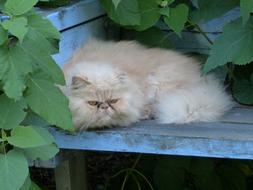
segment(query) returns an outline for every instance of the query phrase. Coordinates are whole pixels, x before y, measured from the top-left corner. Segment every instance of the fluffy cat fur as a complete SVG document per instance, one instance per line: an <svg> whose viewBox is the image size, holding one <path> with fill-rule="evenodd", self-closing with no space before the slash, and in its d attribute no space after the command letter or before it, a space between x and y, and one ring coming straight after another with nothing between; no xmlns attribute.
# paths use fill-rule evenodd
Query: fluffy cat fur
<svg viewBox="0 0 253 190"><path fill-rule="evenodd" d="M66 81L66 87L62 88L63 92L69 97L70 107L72 113L74 124L77 129L85 129L97 127L112 126L124 126L137 121L143 118L148 118L153 117L163 123L184 123L204 121L212 121L216 120L226 112L232 106L230 98L225 92L223 87L213 75L201 76L200 68L200 64L194 59L173 51L157 48L147 48L133 41L110 42L94 41L89 42L82 48L75 52L70 61L65 65L64 70Z"/></svg>

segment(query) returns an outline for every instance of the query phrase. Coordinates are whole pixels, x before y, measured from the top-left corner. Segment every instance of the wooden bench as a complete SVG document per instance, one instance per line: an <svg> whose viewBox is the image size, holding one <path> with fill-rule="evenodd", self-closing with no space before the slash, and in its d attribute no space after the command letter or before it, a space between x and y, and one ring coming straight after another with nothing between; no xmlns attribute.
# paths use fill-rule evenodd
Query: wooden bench
<svg viewBox="0 0 253 190"><path fill-rule="evenodd" d="M57 144L62 151L58 156L51 160L46 162L36 161L32 162L31 166L51 168L55 168L56 184L58 190L87 190L85 178L85 166L84 151L103 151L124 152L152 154L175 155L208 157L246 159L253 159L253 108L242 106L237 106L222 118L219 122L207 123L194 123L185 125L159 124L155 121L142 121L127 127L123 127L94 131L83 132L76 135L67 134L54 128L49 129L55 138ZM99 4L98 0L88 0L80 1L75 0L71 5L57 9L47 10L39 10L43 15L49 18L62 34L62 38L60 46L60 53L53 56L61 67L71 55L74 49L78 48L88 39L92 36L102 38L106 38L107 31L104 26L104 13ZM170 37L179 50L186 52L191 51L208 52L209 46L205 39L198 33L183 32L183 39L176 37L171 33ZM239 14L238 10L234 10L229 13L220 19L216 19L202 26L212 40L221 32L222 25L229 20L238 16Z"/></svg>
<svg viewBox="0 0 253 190"><path fill-rule="evenodd" d="M63 189L84 190L86 187L85 174L85 166L84 151L91 151L128 152L142 154L153 154L172 155L189 156L210 157L221 158L244 159L249 159L253 160L253 109L249 107L236 106L218 122L204 123L196 123L179 125L171 124L159 124L153 120L147 120L139 122L130 126L108 129L82 132L76 135L67 134L54 128L49 129L55 138L57 144L62 151L60 155L48 162L38 162L36 166L43 167L51 167L55 168L57 189Z"/></svg>

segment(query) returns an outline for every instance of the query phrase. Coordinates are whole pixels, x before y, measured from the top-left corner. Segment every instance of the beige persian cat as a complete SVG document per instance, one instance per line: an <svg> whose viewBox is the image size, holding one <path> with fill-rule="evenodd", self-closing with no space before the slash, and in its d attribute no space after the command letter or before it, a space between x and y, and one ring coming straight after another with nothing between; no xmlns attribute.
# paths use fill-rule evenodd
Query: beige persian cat
<svg viewBox="0 0 253 190"><path fill-rule="evenodd" d="M184 123L204 121L212 121L216 120L226 112L231 106L231 101L229 96L225 93L224 88L213 75L201 76L200 64L194 59L173 51L156 48L147 48L133 41L110 42L94 41L90 41L82 48L75 52L69 63L65 64L64 71L67 86L62 89L70 101L70 107L76 129L87 129L108 126L125 126L144 118L154 118L163 123Z"/></svg>

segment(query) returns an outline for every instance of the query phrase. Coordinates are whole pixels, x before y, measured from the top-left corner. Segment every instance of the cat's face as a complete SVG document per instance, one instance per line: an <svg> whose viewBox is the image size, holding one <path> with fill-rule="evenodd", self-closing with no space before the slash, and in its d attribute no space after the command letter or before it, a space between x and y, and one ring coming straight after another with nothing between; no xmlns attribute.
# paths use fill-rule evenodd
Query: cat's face
<svg viewBox="0 0 253 190"><path fill-rule="evenodd" d="M70 109L71 109L75 126L80 129L86 129L96 127L98 127L129 124L131 122L136 121L139 116L139 102L135 102L138 98L138 94L134 94L133 88L124 74L119 74L115 73L115 74L104 76L89 77L78 75L72 77L71 86Z"/></svg>

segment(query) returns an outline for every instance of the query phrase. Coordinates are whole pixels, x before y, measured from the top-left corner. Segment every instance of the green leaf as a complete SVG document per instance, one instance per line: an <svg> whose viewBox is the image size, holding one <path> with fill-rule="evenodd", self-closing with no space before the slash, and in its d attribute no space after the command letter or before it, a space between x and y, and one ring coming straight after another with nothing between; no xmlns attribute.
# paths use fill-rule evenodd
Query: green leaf
<svg viewBox="0 0 253 190"><path fill-rule="evenodd" d="M19 189L22 190L29 190L31 185L31 180L29 174L21 188Z"/></svg>
<svg viewBox="0 0 253 190"><path fill-rule="evenodd" d="M41 190L41 189L37 184L32 181L31 185L29 189L30 190Z"/></svg>
<svg viewBox="0 0 253 190"><path fill-rule="evenodd" d="M170 16L168 17L164 17L164 21L174 32L180 36L181 36L181 32L183 29L185 24L188 19L188 13L189 9L187 5L183 4L180 4L175 7L176 8L171 8L170 11Z"/></svg>
<svg viewBox="0 0 253 190"><path fill-rule="evenodd" d="M60 34L57 30L48 19L43 18L42 16L34 12L30 12L27 17L28 21L28 26L33 29L41 33L45 38L50 39L60 39Z"/></svg>
<svg viewBox="0 0 253 190"><path fill-rule="evenodd" d="M115 9L114 4L113 6L112 0L102 0L100 1L102 5L107 12L108 16L115 22L121 25L128 26L135 26L140 24L141 20L141 15L139 12L139 8L138 1L136 0L121 0L121 1L118 5L117 9Z"/></svg>
<svg viewBox="0 0 253 190"><path fill-rule="evenodd" d="M221 16L228 11L238 6L239 4L239 0L198 0L198 3L199 9L193 12L192 17L193 21L198 22L202 21L206 22L207 21Z"/></svg>
<svg viewBox="0 0 253 190"><path fill-rule="evenodd" d="M6 11L11 14L16 15L21 15L27 12L32 9L34 5L39 1L37 0L7 0L7 2L5 4Z"/></svg>
<svg viewBox="0 0 253 190"><path fill-rule="evenodd" d="M42 160L48 160L54 157L59 151L59 150L55 144L49 144L51 145L47 145L33 148L27 148L23 149L24 152L26 156L27 157L33 160L39 159Z"/></svg>
<svg viewBox="0 0 253 190"><path fill-rule="evenodd" d="M215 40L211 50L210 55L206 62L204 66L204 74L215 68L219 66L224 65L229 62L240 65L244 65L253 61L253 53L252 55L253 49L253 18L250 18L248 23L244 26L242 26L242 20L238 19L226 25L223 29L223 33Z"/></svg>
<svg viewBox="0 0 253 190"><path fill-rule="evenodd" d="M43 119L39 116L30 110L26 112L28 113L27 114L25 118L21 124L22 125L28 125L35 126L44 127L48 127L50 124Z"/></svg>
<svg viewBox="0 0 253 190"><path fill-rule="evenodd" d="M8 32L3 28L1 24L0 25L0 45L4 44L8 38Z"/></svg>
<svg viewBox="0 0 253 190"><path fill-rule="evenodd" d="M28 164L24 154L16 150L12 150L5 154L0 154L0 181L0 185L1 189L6 190L18 190L21 188L25 181L28 175Z"/></svg>
<svg viewBox="0 0 253 190"><path fill-rule="evenodd" d="M248 20L250 16L250 13L253 12L253 0L240 0L240 10L243 20L243 24L247 24L246 23Z"/></svg>
<svg viewBox="0 0 253 190"><path fill-rule="evenodd" d="M48 80L46 79L47 75L44 74L40 72L41 73L37 73L30 77L27 84L28 85L28 89L26 93L25 97L31 109L40 116L51 124L55 125L64 129L71 130L73 130L73 126L71 118L71 114L68 107L68 101L67 99L57 87Z"/></svg>
<svg viewBox="0 0 253 190"><path fill-rule="evenodd" d="M21 148L28 148L41 146L48 145L54 142L53 138L49 132L45 129L37 127L27 126L19 126L12 129L11 134L11 136L7 137L8 143L14 146Z"/></svg>
<svg viewBox="0 0 253 190"><path fill-rule="evenodd" d="M65 84L65 81L64 76L61 69L55 62L50 55L50 53L46 50L50 49L49 45L46 44L48 43L41 43L45 41L39 39L41 39L42 38L37 38L36 32L34 33L35 32L29 30L27 35L24 41L20 46L27 55L29 55L31 60L33 60L34 66L35 67L42 69L44 72L48 74L53 81L54 82L58 84L63 85ZM36 44L36 48L34 48L35 43Z"/></svg>
<svg viewBox="0 0 253 190"><path fill-rule="evenodd" d="M113 4L115 7L116 10L118 6L118 4L122 1L120 0L112 0Z"/></svg>
<svg viewBox="0 0 253 190"><path fill-rule="evenodd" d="M22 42L24 38L27 33L28 30L27 25L27 19L24 17L17 17L19 18L14 18L10 20L6 20L2 22L2 24L3 28L7 30L13 35L17 37L20 41L21 42Z"/></svg>
<svg viewBox="0 0 253 190"><path fill-rule="evenodd" d="M3 10L4 9L4 5L6 2L6 0L0 0L0 10Z"/></svg>
<svg viewBox="0 0 253 190"><path fill-rule="evenodd" d="M165 32L164 32L157 28L153 27L141 32L140 31L136 37L136 41L137 40L141 43L150 47L156 47L167 48L171 48L172 46L169 40L168 39L168 34Z"/></svg>
<svg viewBox="0 0 253 190"><path fill-rule="evenodd" d="M165 8L160 8L159 11L160 14L166 16L166 17L170 17L170 7L163 7Z"/></svg>
<svg viewBox="0 0 253 190"><path fill-rule="evenodd" d="M19 189L22 190L42 190L36 185L38 184L35 184L32 180L31 182L30 176L28 176L25 182L21 188Z"/></svg>
<svg viewBox="0 0 253 190"><path fill-rule="evenodd" d="M26 112L24 112L24 108L26 108L26 104L22 98L20 101L15 101L11 99L10 99L3 94L3 95L0 96L0 128L3 129L11 129L17 126L22 122L26 115Z"/></svg>
<svg viewBox="0 0 253 190"><path fill-rule="evenodd" d="M160 17L159 8L156 2L157 1L152 0L148 0L142 1L144 0L138 0L139 8L139 10L141 17L139 25L134 27L137 30L142 31L153 26L155 24L156 24Z"/></svg>
<svg viewBox="0 0 253 190"><path fill-rule="evenodd" d="M249 80L245 79L238 79L234 81L232 89L233 91L233 95L235 99L239 102L243 104L250 105L252 105L253 103L253 74L252 74L250 79Z"/></svg>
<svg viewBox="0 0 253 190"><path fill-rule="evenodd" d="M7 96L16 100L20 99L22 95L22 93L25 88L25 77L28 73L32 71L31 59L27 56L27 54L17 45L13 45L12 48L1 47L0 50L0 79L2 79L4 85L3 88Z"/></svg>

